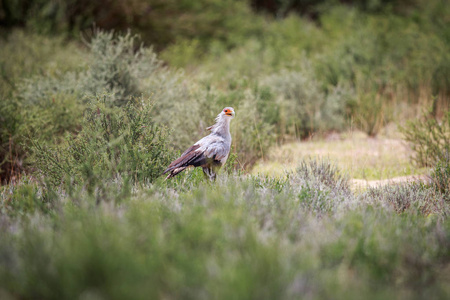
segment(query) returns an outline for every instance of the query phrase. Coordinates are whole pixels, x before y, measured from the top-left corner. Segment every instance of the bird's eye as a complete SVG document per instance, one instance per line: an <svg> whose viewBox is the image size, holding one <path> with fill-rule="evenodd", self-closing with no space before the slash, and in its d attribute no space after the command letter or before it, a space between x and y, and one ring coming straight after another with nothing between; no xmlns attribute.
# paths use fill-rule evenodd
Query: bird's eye
<svg viewBox="0 0 450 300"><path fill-rule="evenodd" d="M228 112L227 108L226 110L225 108L224 112Z"/></svg>

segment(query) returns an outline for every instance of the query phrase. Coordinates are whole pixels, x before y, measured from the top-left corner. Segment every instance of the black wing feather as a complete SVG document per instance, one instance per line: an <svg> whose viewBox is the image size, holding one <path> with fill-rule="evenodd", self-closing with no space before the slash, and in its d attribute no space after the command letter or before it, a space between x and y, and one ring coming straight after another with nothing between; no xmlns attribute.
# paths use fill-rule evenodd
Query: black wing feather
<svg viewBox="0 0 450 300"><path fill-rule="evenodd" d="M203 152L195 151L201 146L199 145L194 145L188 149L178 158L171 163L163 173L164 174L165 174L174 170L178 168L185 168L189 166L199 166L206 162L207 158L204 156Z"/></svg>

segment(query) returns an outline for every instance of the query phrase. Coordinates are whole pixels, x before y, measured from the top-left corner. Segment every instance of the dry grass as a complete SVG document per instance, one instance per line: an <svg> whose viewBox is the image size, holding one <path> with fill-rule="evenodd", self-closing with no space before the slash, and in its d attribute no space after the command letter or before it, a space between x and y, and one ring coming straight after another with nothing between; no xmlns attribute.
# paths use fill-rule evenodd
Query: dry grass
<svg viewBox="0 0 450 300"><path fill-rule="evenodd" d="M421 175L427 173L427 169L423 168L418 168L412 165L409 159L412 153L407 144L401 140L396 130L388 129L383 134L376 138L371 138L359 131L353 131L342 134L333 134L324 139L313 139L306 141L291 143L274 148L266 155L264 160L258 162L252 171L253 174L263 174L273 176L278 176L283 174L287 171L294 170L301 161L309 158L322 159L327 159L333 162L351 178L355 179L372 180L384 180L402 176Z"/></svg>

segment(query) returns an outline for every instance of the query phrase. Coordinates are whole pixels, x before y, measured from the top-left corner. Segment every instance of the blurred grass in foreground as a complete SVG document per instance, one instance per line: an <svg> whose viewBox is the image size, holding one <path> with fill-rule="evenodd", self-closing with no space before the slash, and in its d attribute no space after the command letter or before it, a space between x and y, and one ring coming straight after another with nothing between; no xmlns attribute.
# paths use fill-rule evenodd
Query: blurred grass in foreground
<svg viewBox="0 0 450 300"><path fill-rule="evenodd" d="M247 177L222 174L213 186L188 175L176 181L158 181L153 184L136 184L130 192L122 192L127 187L118 179L101 183L110 186L99 193L90 193L82 186L69 185L62 191L52 191L26 180L2 188L0 195L0 289L1 299L125 299L231 299L255 298L262 299L297 299L303 297L314 299L378 299L383 298L444 299L450 295L448 283L450 260L450 246L449 199L431 187L410 184L389 189L372 189L356 195L351 191L347 180L336 167L326 162L302 162L289 177L281 180L259 177Z"/></svg>

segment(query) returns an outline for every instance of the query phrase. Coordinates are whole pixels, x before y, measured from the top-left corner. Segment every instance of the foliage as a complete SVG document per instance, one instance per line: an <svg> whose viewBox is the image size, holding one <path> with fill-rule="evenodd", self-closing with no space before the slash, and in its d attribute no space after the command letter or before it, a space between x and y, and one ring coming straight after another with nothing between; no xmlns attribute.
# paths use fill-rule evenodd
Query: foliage
<svg viewBox="0 0 450 300"><path fill-rule="evenodd" d="M412 148L415 153L414 160L418 165L425 166L431 166L435 165L440 161L447 161L450 151L450 111L447 111L441 122L425 113L421 119L409 122L406 126L401 128L405 140L410 143Z"/></svg>
<svg viewBox="0 0 450 300"><path fill-rule="evenodd" d="M278 77L283 73L302 73L304 77L315 83L313 89L326 95L332 94L334 88L346 89L345 106L332 115L339 115L340 123L323 117L319 127L337 129L350 123L374 137L387 123L400 119L415 117L417 114L415 106L430 104L429 95L436 95L438 115L444 113L448 105L448 96L450 56L447 34L440 28L423 24L433 23L432 19L443 21L443 15L436 11L434 17L430 17L429 7L423 9L416 19L404 15L388 14L370 14L342 6L333 6L320 14L320 26L304 19L293 16L274 22L269 22L263 36L252 36L246 41L230 51L215 44L210 49L202 63L195 59L186 68L211 74L219 87L226 88L230 82L236 82L241 78L255 84L267 83L266 78ZM173 51L163 52L163 56L170 62L181 61L184 57L183 47ZM186 47L186 55L193 49Z"/></svg>
<svg viewBox="0 0 450 300"><path fill-rule="evenodd" d="M347 1L343 5L333 1L278 1L274 7L276 18L253 14L247 2L231 0L173 1L73 1L2 1L0 19L6 38L0 42L0 156L3 172L28 164L27 173L34 169L39 176L12 177L8 184L0 187L0 298L118 298L182 298L335 299L449 298L450 236L448 187L448 100L450 65L449 7L445 1L387 1ZM249 167L277 141L344 129L351 123L374 136L385 123L413 116L418 105L429 104L430 95L436 96L434 115L446 115L443 123L430 118L409 127L413 143L424 146L425 163L434 164L434 186L407 184L352 192L347 178L329 162L303 161L296 171L280 178L249 177L231 172L231 166ZM180 151L205 134L204 130L224 106L234 106L237 114L232 124L233 152L227 168L213 185L205 182L199 168L167 182L157 178L173 156L168 144ZM162 63L151 48L139 45L139 39L130 33L124 35L98 30L84 48L66 40L9 30L10 26L22 26L34 31L71 36L91 26L93 20L101 28L127 29L142 33L143 42L152 43L166 61ZM294 15L282 18L289 11L298 10L311 16L311 20ZM174 131L170 140L164 125ZM30 148L34 159L25 162Z"/></svg>
<svg viewBox="0 0 450 300"><path fill-rule="evenodd" d="M84 63L83 56L77 44L71 41L65 41L59 37L48 37L18 30L14 30L5 38L0 39L0 77L0 98L5 99L11 97L21 83L21 79L41 75L53 76L57 74L84 68Z"/></svg>
<svg viewBox="0 0 450 300"><path fill-rule="evenodd" d="M298 167L295 173L290 176L291 184L299 191L298 196L299 201L315 212L320 213L328 213L336 210L344 203L348 205L353 201L348 180L345 176L339 174L339 170L328 162L311 160L309 161L303 161Z"/></svg>
<svg viewBox="0 0 450 300"><path fill-rule="evenodd" d="M0 191L1 198L0 215L7 215L16 218L27 218L31 215L37 213L48 214L52 214L56 208L57 199L59 200L58 196L54 191L43 188L31 177L23 177L4 186Z"/></svg>
<svg viewBox="0 0 450 300"><path fill-rule="evenodd" d="M25 81L21 86L19 92L23 102L29 104L35 104L56 93L65 94L72 94L79 98L94 96L105 92L111 94L110 100L112 105L120 106L126 104L130 97L139 96L143 93L140 84L141 80L150 76L158 70L161 66L151 48L146 48L137 44L138 38L129 33L125 35L117 35L112 32L97 31L88 44L89 49L88 68L79 72L68 72L54 77L48 76L38 77Z"/></svg>
<svg viewBox="0 0 450 300"><path fill-rule="evenodd" d="M449 211L445 211L447 208L444 202L444 194L437 192L431 187L425 186L416 183L408 184L389 185L376 188L371 188L360 197L366 201L370 199L377 201L382 204L391 206L396 212L400 213L407 212L412 214L414 213L418 213L427 215L439 212L450 213Z"/></svg>
<svg viewBox="0 0 450 300"><path fill-rule="evenodd" d="M366 132L369 137L373 137L377 136L380 131L385 125L389 123L386 119L385 115L386 105L383 100L381 96L377 93L373 91L368 91L363 89L363 90L358 92L359 96L356 101L351 101L349 107L351 111L352 121L355 123L356 127Z"/></svg>
<svg viewBox="0 0 450 300"><path fill-rule="evenodd" d="M6 1L0 8L0 21L3 26L7 27L21 26L45 34L57 34L73 37L95 26L104 30L110 30L125 31L132 27L134 32L142 35L146 43L155 45L159 49L172 43L179 38L183 37L191 39L195 37L200 39L203 44L213 39L217 39L231 46L240 41L230 33L242 29L245 33L258 31L258 25L262 20L253 14L246 2L231 0L204 0L193 2L188 0L178 1L155 0L147 1L139 0L125 1L121 0L112 2L104 0L93 2L84 0L80 1L70 0L62 2L47 0L32 1L28 0Z"/></svg>
<svg viewBox="0 0 450 300"><path fill-rule="evenodd" d="M448 156L443 160L441 160L436 163L433 170L432 169L431 177L435 186L437 190L446 195L447 195L447 199L450 200L450 156Z"/></svg>
<svg viewBox="0 0 450 300"><path fill-rule="evenodd" d="M349 6L328 3L318 11L313 21L293 15L278 19L253 14L246 2L206 0L195 4L190 1L141 2L136 0L125 10L121 9L123 2L112 3L105 12L104 22L118 19L109 17L123 14L127 16L119 19L136 25L132 32L151 26L142 37L144 41L153 41L157 50L169 45L160 55L167 61L161 63L151 48L139 46L140 40L130 33L124 35L96 30L87 44L87 49L71 46L79 51L51 50L51 41L39 43L39 36L24 36L14 49L8 49L20 35L12 30L2 48L7 50L2 63L7 74L17 73L17 78L2 81L10 92L8 81L14 84L13 94L0 109L5 124L1 131L1 147L4 175L11 174L13 161L16 169L28 168L22 137L29 134L48 143L58 143L64 133L79 131L80 116L87 99L105 92L111 95L111 105L125 105L131 97L151 96L154 101L155 121L172 129L174 134L169 143L180 151L205 134L204 129L224 106L234 106L239 116L233 123L234 144L241 166L251 167L257 159L265 156L269 147L277 142L347 129L350 125L375 136L386 123L416 116L416 106L429 103L429 95L436 95L436 114L442 115L448 103L450 54L445 19L446 8L435 1L426 5L420 1L408 11L386 10L386 14L376 14L379 10L353 4ZM98 16L97 8L102 2L90 5L37 2L25 7L24 13L42 11L29 20L39 32L46 32L37 25L50 28L52 32L77 30ZM43 61L43 67L31 67L38 75L29 76L27 66L33 56L39 56L36 65ZM47 116L54 98L57 111L49 123L37 115ZM12 65L15 50L24 64L23 72ZM27 49L29 39L31 48L43 48L22 56L21 47ZM97 25L101 27L123 29L122 25ZM67 58L67 67L60 64L61 58ZM80 113L64 115L69 109ZM176 66L184 66L186 70L176 70ZM180 20L171 16L184 15ZM192 118L185 118L187 110ZM79 20L68 14L79 15Z"/></svg>
<svg viewBox="0 0 450 300"><path fill-rule="evenodd" d="M266 115L258 107L263 100L258 94L247 91L240 100L236 110L238 114L231 127L233 131L233 138L235 143L240 164L240 167L251 168L258 158L263 158L266 152L274 142L276 135L273 131L274 127L265 120ZM227 97L233 97L233 94Z"/></svg>
<svg viewBox="0 0 450 300"><path fill-rule="evenodd" d="M349 101L348 96L348 91L343 91L342 87L335 88L331 91L329 96L326 96L319 84L310 74L307 70L301 72L284 70L278 74L272 75L263 80L263 84L269 87L272 92L276 96L274 100L278 108L280 116L279 121L278 128L281 132L280 135L290 135L305 138L318 131L321 132L334 129L338 130L344 127L344 123L346 104Z"/></svg>
<svg viewBox="0 0 450 300"><path fill-rule="evenodd" d="M45 39L40 40L35 36L24 35L20 32L7 43L4 49L9 58L14 51L18 53L18 61L14 64L4 58L4 79L0 82L5 88L2 95L4 99L0 108L1 125L0 130L0 157L2 161L2 178L6 179L29 168L27 157L25 135L41 143L59 143L65 133L78 131L87 100L103 93L108 93L109 106L125 106L130 98L142 96L141 80L154 74L162 66L150 48L137 47L137 37L130 34L118 36L113 33L98 31L88 44L89 53L81 60L65 47L61 46L62 41L58 39L52 40ZM41 57L36 61L31 60L35 55ZM76 64L71 60L78 59ZM9 80L14 84L9 86Z"/></svg>
<svg viewBox="0 0 450 300"><path fill-rule="evenodd" d="M113 105L122 105L126 104L130 96L138 96L141 92L139 84L139 80L150 76L161 67L161 63L157 59L151 48L145 48L137 44L138 38L129 34L115 36L111 31L110 33L99 31L89 44L90 50L92 54L90 67L87 74L81 74L82 85L81 89L85 92L91 93L95 95L105 90L109 93L113 94L116 99ZM138 47L136 51L135 47Z"/></svg>
<svg viewBox="0 0 450 300"><path fill-rule="evenodd" d="M94 187L109 179L115 179L119 176L133 182L152 182L158 177L173 156L166 146L167 135L164 129L152 121L152 114L151 105L147 99L137 99L134 103L130 103L123 107L109 107L110 100L108 95L104 95L93 100L85 113L85 117L81 125L81 131L75 135L67 135L64 142L54 150L37 142L33 142L31 149L35 155L37 167L44 180L54 186L58 186L68 180L73 184L85 185L92 194Z"/></svg>
<svg viewBox="0 0 450 300"><path fill-rule="evenodd" d="M265 299L291 299L307 295L316 299L381 298L396 298L406 294L444 298L450 292L446 283L447 267L450 262L449 245L450 228L444 209L431 212L408 209L399 214L390 199L368 193L358 202L336 169L327 162L308 162L299 167L299 171L285 179L253 178L222 175L214 185L205 182L193 185L188 181L178 185L175 181L135 185L131 192L122 192L128 189L120 178L115 182L97 182L96 189L104 183L104 201L94 204L88 190L75 185L55 193L50 214L36 210L26 210L16 216L10 203L25 203L30 199L37 203L44 198L40 187L33 188L26 181L11 185L0 193L0 286L4 297L37 297L41 299L99 297L113 298L212 298L221 299L254 297ZM417 186L403 186L404 195L421 194ZM325 199L332 209L322 210L317 199ZM439 195L425 192L420 195L440 199ZM317 198L312 189L317 189L325 196ZM309 184L311 193L303 192Z"/></svg>
<svg viewBox="0 0 450 300"><path fill-rule="evenodd" d="M71 42L67 43L58 38L49 38L19 31L14 31L6 40L0 40L0 162L0 183L21 173L28 165L26 161L27 154L24 145L25 141L24 137L29 134L30 130L37 136L42 135L47 140L67 130L72 131L78 123L76 119L80 116L79 109L70 96L64 95L56 98L52 94L37 105L31 106L25 104L18 97L18 90L23 79L37 75L44 76L52 76L72 70L81 69L83 60L75 44Z"/></svg>

